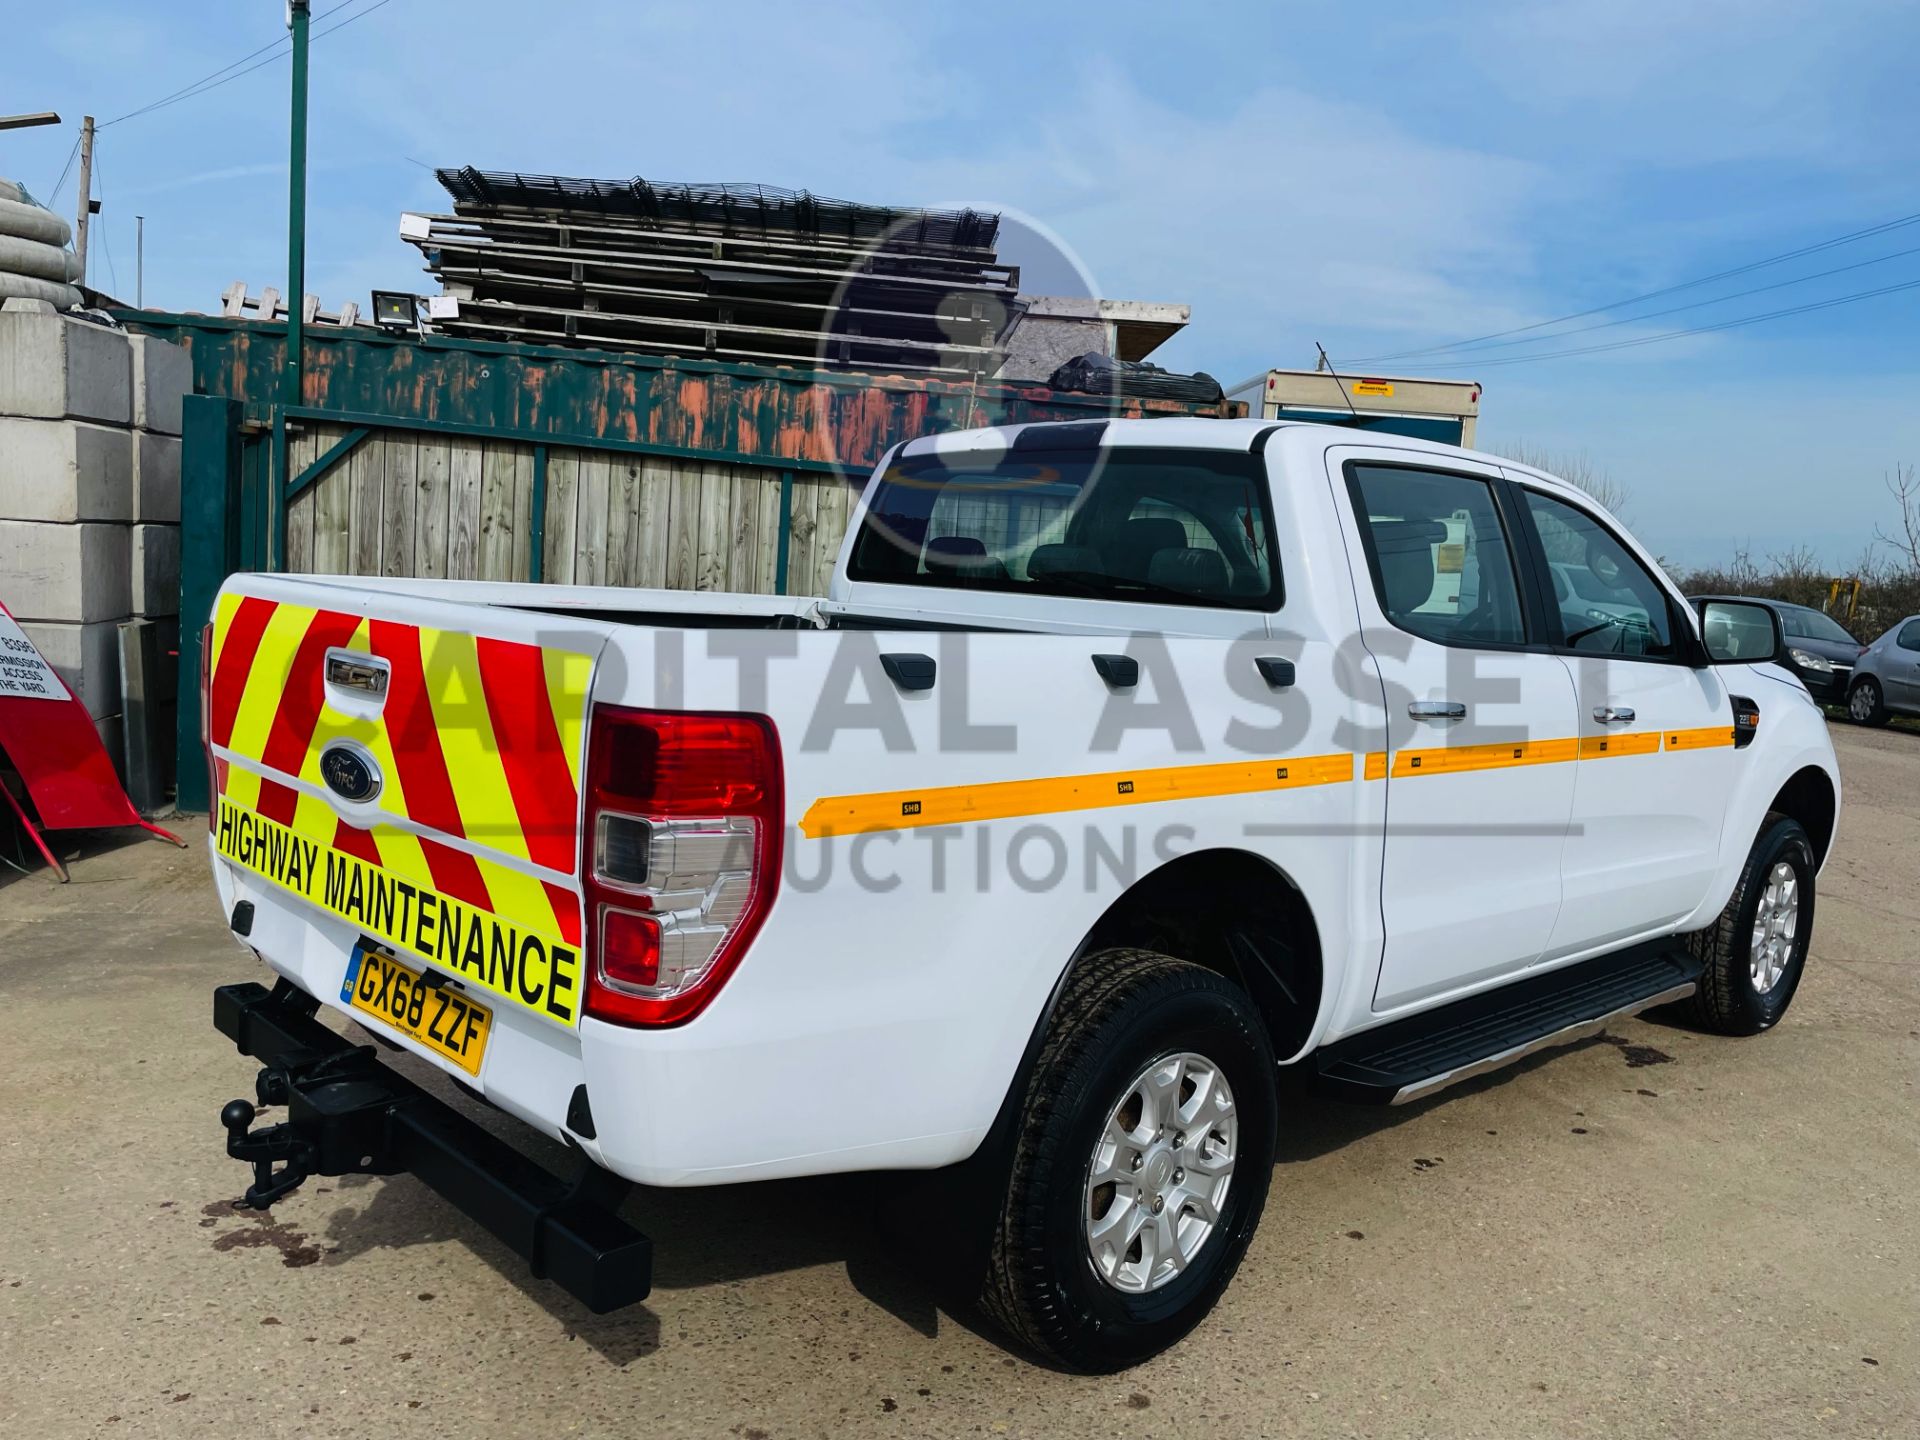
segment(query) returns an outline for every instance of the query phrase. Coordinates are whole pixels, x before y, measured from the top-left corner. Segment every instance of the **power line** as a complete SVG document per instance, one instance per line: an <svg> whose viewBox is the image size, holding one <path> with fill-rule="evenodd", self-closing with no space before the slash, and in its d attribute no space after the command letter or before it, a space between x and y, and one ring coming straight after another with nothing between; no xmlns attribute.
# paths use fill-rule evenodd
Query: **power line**
<svg viewBox="0 0 1920 1440"><path fill-rule="evenodd" d="M1692 327L1632 339L1545 353L1481 361L1455 361L1437 363L1428 368L1451 370L1510 366L1631 348L1694 335L1713 333L1780 318L1822 310L1894 293L1920 288L1920 279L1740 318L1706 326Z"/></svg>
<svg viewBox="0 0 1920 1440"><path fill-rule="evenodd" d="M1544 329L1738 276L1920 222L1919 212L1730 269L1559 317L1459 341L1362 358L1345 363L1368 364L1467 348L1490 341Z"/></svg>
<svg viewBox="0 0 1920 1440"><path fill-rule="evenodd" d="M290 40L284 35L229 64L170 94L101 124L100 129L142 116L220 87L290 54ZM374 4L328 28L311 34L310 41L344 27L386 5L391 0L375 0ZM342 0L313 18L316 23L362 0ZM264 54L268 58L255 60ZM268 56L268 51L279 51Z"/></svg>
<svg viewBox="0 0 1920 1440"><path fill-rule="evenodd" d="M1521 346L1547 343L1602 329L1635 324L1826 278L1920 253L1920 246L1839 267L1679 306L1601 322L1552 335L1508 340L1484 346L1478 353Z"/></svg>
<svg viewBox="0 0 1920 1440"><path fill-rule="evenodd" d="M60 174L47 196L46 205L50 208L57 201L60 189L64 184L80 148L80 139L77 134L75 140Z"/></svg>
<svg viewBox="0 0 1920 1440"><path fill-rule="evenodd" d="M114 293L118 299L117 269L111 255L109 213L105 204L103 172L100 167L100 148L97 144L93 157L93 177L100 194L102 212L98 220L102 245L108 265Z"/></svg>

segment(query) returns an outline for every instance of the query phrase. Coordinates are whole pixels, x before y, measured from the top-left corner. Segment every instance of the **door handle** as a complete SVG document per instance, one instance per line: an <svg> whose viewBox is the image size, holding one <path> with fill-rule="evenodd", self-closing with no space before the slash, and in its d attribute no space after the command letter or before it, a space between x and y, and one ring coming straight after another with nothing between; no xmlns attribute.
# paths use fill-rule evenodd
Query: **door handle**
<svg viewBox="0 0 1920 1440"><path fill-rule="evenodd" d="M1595 708L1592 713L1595 721L1604 724L1622 724L1634 722L1636 715L1635 710L1629 707L1600 706Z"/></svg>
<svg viewBox="0 0 1920 1440"><path fill-rule="evenodd" d="M1412 718L1430 721L1464 719L1467 712L1465 703L1440 700L1415 700L1408 705L1408 713Z"/></svg>

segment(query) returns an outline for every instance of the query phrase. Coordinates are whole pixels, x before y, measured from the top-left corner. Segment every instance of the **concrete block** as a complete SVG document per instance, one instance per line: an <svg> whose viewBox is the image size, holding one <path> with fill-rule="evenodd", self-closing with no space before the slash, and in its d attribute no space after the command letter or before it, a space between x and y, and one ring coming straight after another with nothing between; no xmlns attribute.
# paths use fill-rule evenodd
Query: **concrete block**
<svg viewBox="0 0 1920 1440"><path fill-rule="evenodd" d="M61 622L23 622L21 629L74 695L80 698L95 719L122 712L118 635L119 621L111 620L85 624Z"/></svg>
<svg viewBox="0 0 1920 1440"><path fill-rule="evenodd" d="M0 519L0 595L18 620L84 622L115 620L132 612L130 526L93 523L68 524Z"/></svg>
<svg viewBox="0 0 1920 1440"><path fill-rule="evenodd" d="M133 436L127 431L74 420L0 417L0 518L54 521L127 521L133 516ZM177 518L177 454L174 503Z"/></svg>
<svg viewBox="0 0 1920 1440"><path fill-rule="evenodd" d="M61 316L0 310L0 415L89 419L123 427L130 424L132 411L131 348L124 332Z"/></svg>
<svg viewBox="0 0 1920 1440"><path fill-rule="evenodd" d="M132 423L136 428L173 436L181 435L182 398L193 390L193 374L190 354L185 348L150 336L131 334L130 339L132 370Z"/></svg>
<svg viewBox="0 0 1920 1440"><path fill-rule="evenodd" d="M139 522L178 523L180 519L181 440L174 436L138 431L133 437L134 468L132 518Z"/></svg>
<svg viewBox="0 0 1920 1440"><path fill-rule="evenodd" d="M178 525L158 524L138 524L131 528L131 558L132 612L136 615L150 617L178 615L180 600L180 537Z"/></svg>

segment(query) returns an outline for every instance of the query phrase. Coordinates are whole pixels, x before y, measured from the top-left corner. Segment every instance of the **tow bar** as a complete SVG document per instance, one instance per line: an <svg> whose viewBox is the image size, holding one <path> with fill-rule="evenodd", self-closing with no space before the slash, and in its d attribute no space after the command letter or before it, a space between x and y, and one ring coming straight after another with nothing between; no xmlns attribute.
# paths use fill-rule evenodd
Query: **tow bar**
<svg viewBox="0 0 1920 1440"><path fill-rule="evenodd" d="M314 1175L412 1173L525 1259L536 1277L551 1279L597 1314L644 1300L651 1290L652 1243L615 1213L629 1183L588 1161L572 1183L553 1174L382 1063L371 1046L355 1046L316 1020L317 1001L284 979L270 991L251 983L219 987L214 993L214 1023L241 1051L264 1062L254 1085L259 1106L286 1106L287 1120L255 1130L256 1106L243 1098L231 1101L220 1111L229 1155L253 1166L244 1204L263 1211Z"/></svg>

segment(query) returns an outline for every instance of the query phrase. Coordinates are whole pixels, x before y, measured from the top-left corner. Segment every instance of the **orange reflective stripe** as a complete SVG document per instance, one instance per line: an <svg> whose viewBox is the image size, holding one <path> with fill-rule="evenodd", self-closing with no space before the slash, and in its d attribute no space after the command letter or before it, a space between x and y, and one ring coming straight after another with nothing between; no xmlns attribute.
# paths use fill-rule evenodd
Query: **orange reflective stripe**
<svg viewBox="0 0 1920 1440"><path fill-rule="evenodd" d="M1659 753L1661 746L1661 732L1629 732L1581 737L1579 759L1583 760Z"/></svg>
<svg viewBox="0 0 1920 1440"><path fill-rule="evenodd" d="M809 837L971 822L1173 800L1205 798L1349 782L1354 778L1354 755L1340 754L1130 770L821 798L812 803L799 822L800 833Z"/></svg>
<svg viewBox="0 0 1920 1440"><path fill-rule="evenodd" d="M1393 753L1391 775L1396 778L1417 774L1455 773L1575 760L1578 754L1578 741L1573 738L1566 738L1401 751Z"/></svg>
<svg viewBox="0 0 1920 1440"><path fill-rule="evenodd" d="M1733 746L1735 733L1731 724L1702 728L1663 732L1665 751L1677 751L1706 749Z"/></svg>

